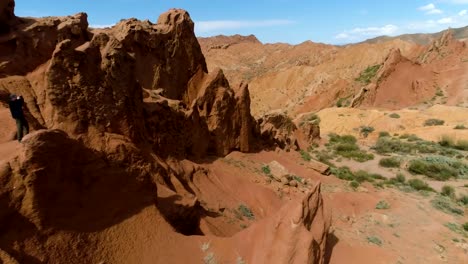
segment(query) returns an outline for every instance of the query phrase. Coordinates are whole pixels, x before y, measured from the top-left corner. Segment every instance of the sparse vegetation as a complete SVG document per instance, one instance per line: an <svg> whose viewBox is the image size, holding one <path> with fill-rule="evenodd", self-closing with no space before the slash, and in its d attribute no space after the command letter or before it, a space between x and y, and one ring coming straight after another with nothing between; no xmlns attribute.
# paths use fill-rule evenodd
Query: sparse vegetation
<svg viewBox="0 0 468 264"><path fill-rule="evenodd" d="M311 161L312 159L311 155L307 152L303 150L300 150L300 152L301 156L304 161Z"/></svg>
<svg viewBox="0 0 468 264"><path fill-rule="evenodd" d="M466 127L465 126L461 124L462 125L458 124L460 125L455 126L454 129L459 130L464 130L468 128Z"/></svg>
<svg viewBox="0 0 468 264"><path fill-rule="evenodd" d="M442 187L441 194L444 196L448 197L452 199L455 199L455 191L454 187L446 185Z"/></svg>
<svg viewBox="0 0 468 264"><path fill-rule="evenodd" d="M352 159L359 162L363 162L374 159L374 155L366 152L360 149L356 143L357 141L355 137L350 135L346 135L342 136L335 134L330 134L329 136L330 138L329 143L334 149L336 154L343 157L347 158Z"/></svg>
<svg viewBox="0 0 468 264"><path fill-rule="evenodd" d="M339 98L337 102L336 101L336 106L340 108L343 107L348 107L350 104L349 100L347 99L349 98Z"/></svg>
<svg viewBox="0 0 468 264"><path fill-rule="evenodd" d="M389 115L390 118L399 119L401 116L400 115L396 113L393 113Z"/></svg>
<svg viewBox="0 0 468 264"><path fill-rule="evenodd" d="M355 79L357 81L362 83L366 85L371 83L373 78L375 77L377 73L381 66L382 65L375 65L367 68L362 72L361 73L359 77Z"/></svg>
<svg viewBox="0 0 468 264"><path fill-rule="evenodd" d="M266 165L261 168L263 173L267 175L271 175L271 170L269 166L267 165Z"/></svg>
<svg viewBox="0 0 468 264"><path fill-rule="evenodd" d="M241 214L243 216L250 220L254 220L255 218L255 217L252 211L246 205L242 204L240 206L239 204L238 210Z"/></svg>
<svg viewBox="0 0 468 264"><path fill-rule="evenodd" d="M416 174L424 175L439 181L443 181L447 180L451 178L464 178L468 173L468 165L464 164L458 160L445 157L441 156L430 156L427 157L410 161L408 169L411 173Z"/></svg>
<svg viewBox="0 0 468 264"><path fill-rule="evenodd" d="M425 182L419 179L412 179L408 181L408 185L413 189L419 191L429 191L434 192L434 189L433 189Z"/></svg>
<svg viewBox="0 0 468 264"><path fill-rule="evenodd" d="M465 206L467 206L468 204L468 195L462 195L458 200L459 203Z"/></svg>
<svg viewBox="0 0 468 264"><path fill-rule="evenodd" d="M390 133L385 131L381 131L380 133L379 131L379 138L386 137L391 137Z"/></svg>
<svg viewBox="0 0 468 264"><path fill-rule="evenodd" d="M383 200L381 201L379 201L376 206L376 209L383 210L389 209L390 208L390 204Z"/></svg>
<svg viewBox="0 0 468 264"><path fill-rule="evenodd" d="M360 185L360 183L356 181L351 181L350 184L351 187L355 189L357 189Z"/></svg>
<svg viewBox="0 0 468 264"><path fill-rule="evenodd" d="M464 227L461 225L454 223L447 223L445 224L444 225L444 226L451 230L453 232L459 234L463 234L464 232Z"/></svg>
<svg viewBox="0 0 468 264"><path fill-rule="evenodd" d="M379 161L379 165L386 168L399 168L401 166L401 162L398 158L394 157L389 157L391 158L383 158Z"/></svg>
<svg viewBox="0 0 468 264"><path fill-rule="evenodd" d="M375 131L374 127L368 126L361 126L360 130L360 134L364 136L366 139L368 136L368 135Z"/></svg>
<svg viewBox="0 0 468 264"><path fill-rule="evenodd" d="M463 224L463 229L468 232L468 222L467 222Z"/></svg>
<svg viewBox="0 0 468 264"><path fill-rule="evenodd" d="M444 120L436 119L428 119L424 122L424 126L441 126L445 124L445 121Z"/></svg>
<svg viewBox="0 0 468 264"><path fill-rule="evenodd" d="M453 177L457 177L457 170L451 167L446 164L438 163L429 161L425 159L418 159L410 161L408 169L411 173L416 174L425 175L436 180L445 181Z"/></svg>
<svg viewBox="0 0 468 264"><path fill-rule="evenodd" d="M437 209L443 212L450 214L459 215L463 215L464 211L457 206L450 198L442 196L436 196L431 202L432 206Z"/></svg>
<svg viewBox="0 0 468 264"><path fill-rule="evenodd" d="M307 119L307 121L313 124L319 125L321 121L320 117L316 114L311 114Z"/></svg>
<svg viewBox="0 0 468 264"><path fill-rule="evenodd" d="M382 246L383 243L381 239L375 236L369 236L371 237L367 237L367 241L370 243L380 246Z"/></svg>
<svg viewBox="0 0 468 264"><path fill-rule="evenodd" d="M446 147L452 148L460 150L468 151L468 140L462 140L462 139L457 141L452 137L447 135L443 135L440 140L439 143L441 146Z"/></svg>

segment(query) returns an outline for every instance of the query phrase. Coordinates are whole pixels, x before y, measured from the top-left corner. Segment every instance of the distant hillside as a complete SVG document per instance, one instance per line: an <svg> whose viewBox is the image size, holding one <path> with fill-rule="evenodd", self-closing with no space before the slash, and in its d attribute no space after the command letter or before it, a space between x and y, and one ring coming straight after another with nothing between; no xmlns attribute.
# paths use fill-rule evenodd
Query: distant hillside
<svg viewBox="0 0 468 264"><path fill-rule="evenodd" d="M384 36L366 40L362 43L367 43L371 44L380 43L394 39L398 39L422 45L426 45L431 43L435 39L439 39L446 30L440 32L431 34L406 34L394 37ZM464 39L468 38L468 26L465 27L452 29L455 39Z"/></svg>

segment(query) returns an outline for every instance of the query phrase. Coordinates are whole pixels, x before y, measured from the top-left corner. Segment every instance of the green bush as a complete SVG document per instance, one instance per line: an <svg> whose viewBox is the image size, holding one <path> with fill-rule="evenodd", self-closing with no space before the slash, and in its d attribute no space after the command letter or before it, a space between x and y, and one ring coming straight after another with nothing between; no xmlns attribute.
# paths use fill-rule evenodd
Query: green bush
<svg viewBox="0 0 468 264"><path fill-rule="evenodd" d="M269 166L267 165L266 165L261 168L263 173L267 175L270 175L271 174L271 170Z"/></svg>
<svg viewBox="0 0 468 264"><path fill-rule="evenodd" d="M396 119L400 118L400 115L396 113L393 113L388 116L391 118L395 118Z"/></svg>
<svg viewBox="0 0 468 264"><path fill-rule="evenodd" d="M312 159L311 155L307 152L303 150L300 151L301 156L304 161L311 161Z"/></svg>
<svg viewBox="0 0 468 264"><path fill-rule="evenodd" d="M411 173L416 174L425 175L436 180L445 181L453 177L458 177L458 171L454 168L453 168L446 164L432 161L425 159L417 159L410 161L408 169Z"/></svg>
<svg viewBox="0 0 468 264"><path fill-rule="evenodd" d="M459 203L460 203L466 206L468 205L468 197L467 195L463 195L458 199Z"/></svg>
<svg viewBox="0 0 468 264"><path fill-rule="evenodd" d="M397 182L401 183L405 183L406 182L406 178L403 174L399 173L395 178Z"/></svg>
<svg viewBox="0 0 468 264"><path fill-rule="evenodd" d="M357 189L360 185L360 183L356 181L351 181L350 184L351 187L355 189Z"/></svg>
<svg viewBox="0 0 468 264"><path fill-rule="evenodd" d="M455 191L454 187L446 185L442 187L441 194L444 196L446 196L453 199L455 198Z"/></svg>
<svg viewBox="0 0 468 264"><path fill-rule="evenodd" d="M440 126L445 124L445 121L444 120L436 119L429 119L424 122L424 126Z"/></svg>
<svg viewBox="0 0 468 264"><path fill-rule="evenodd" d="M359 146L356 144L357 140L354 136L348 135L340 136L336 134L329 134L330 141L329 139L329 144L334 147L335 153L343 157L355 160L359 162L363 162L374 159L374 155L360 150Z"/></svg>
<svg viewBox="0 0 468 264"><path fill-rule="evenodd" d="M389 205L386 201L382 200L383 201L379 201L376 206L376 209L383 210L391 208L390 207L390 203Z"/></svg>
<svg viewBox="0 0 468 264"><path fill-rule="evenodd" d="M379 138L386 137L391 137L390 133L385 131L381 131L383 132L379 132Z"/></svg>
<svg viewBox="0 0 468 264"><path fill-rule="evenodd" d="M367 136L376 130L373 127L369 126L361 126L360 130L360 134L364 136L365 138L369 137Z"/></svg>
<svg viewBox="0 0 468 264"><path fill-rule="evenodd" d="M255 218L254 214L253 213L246 205L242 204L240 206L239 204L238 210L243 216L250 220L254 220Z"/></svg>
<svg viewBox="0 0 468 264"><path fill-rule="evenodd" d="M331 144L342 143L356 144L357 143L357 139L354 136L350 135L345 135L341 136L337 134L332 133L330 134L329 135L329 141Z"/></svg>
<svg viewBox="0 0 468 264"><path fill-rule="evenodd" d="M468 222L467 222L463 224L463 229L468 232Z"/></svg>
<svg viewBox="0 0 468 264"><path fill-rule="evenodd" d="M443 212L450 214L459 215L463 215L464 211L457 206L451 199L443 196L437 196L436 198L431 201L432 206L437 209Z"/></svg>
<svg viewBox="0 0 468 264"><path fill-rule="evenodd" d="M379 165L386 168L399 168L401 166L401 162L398 158L392 157L388 158L383 158L379 161Z"/></svg>
<svg viewBox="0 0 468 264"><path fill-rule="evenodd" d="M367 241L370 243L380 246L382 246L383 243L381 239L375 236L370 236L372 237L367 237Z"/></svg>
<svg viewBox="0 0 468 264"><path fill-rule="evenodd" d="M381 66L382 65L375 65L367 68L362 72L361 73L359 77L355 79L357 81L367 85L368 84L370 84L372 80L376 75Z"/></svg>
<svg viewBox="0 0 468 264"><path fill-rule="evenodd" d="M463 125L458 125L454 127L454 129L459 130L463 130L468 129Z"/></svg>
<svg viewBox="0 0 468 264"><path fill-rule="evenodd" d="M420 191L434 191L427 183L419 179L412 179L408 181L409 186L415 190Z"/></svg>

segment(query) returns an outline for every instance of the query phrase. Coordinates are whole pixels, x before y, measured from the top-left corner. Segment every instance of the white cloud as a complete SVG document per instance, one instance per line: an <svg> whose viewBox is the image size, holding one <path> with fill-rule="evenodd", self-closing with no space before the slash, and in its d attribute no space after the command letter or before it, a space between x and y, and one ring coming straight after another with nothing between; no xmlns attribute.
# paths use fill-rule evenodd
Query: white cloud
<svg viewBox="0 0 468 264"><path fill-rule="evenodd" d="M464 16L467 15L468 11L467 10L464 10L460 11L458 15L460 16Z"/></svg>
<svg viewBox="0 0 468 264"><path fill-rule="evenodd" d="M454 23L454 19L450 17L445 17L447 18L444 18L437 20L437 23L442 24L450 24Z"/></svg>
<svg viewBox="0 0 468 264"><path fill-rule="evenodd" d="M245 28L251 28L279 26L286 25L295 23L294 21L288 20L265 20L253 21L231 20L220 20L216 21L199 21L195 23L196 27L196 31L199 33L205 33L217 31L230 30L235 30Z"/></svg>
<svg viewBox="0 0 468 264"><path fill-rule="evenodd" d="M351 41L362 40L366 38L375 37L385 35L393 35L397 32L399 28L397 26L389 24L382 27L375 27L359 28L355 28L351 30L343 32L335 36L336 39L347 40Z"/></svg>
<svg viewBox="0 0 468 264"><path fill-rule="evenodd" d="M455 4L468 4L468 0L446 0L443 2L447 2Z"/></svg>
<svg viewBox="0 0 468 264"><path fill-rule="evenodd" d="M423 6L420 7L419 10L424 11L425 11L426 14L440 14L444 12L436 7L433 3Z"/></svg>

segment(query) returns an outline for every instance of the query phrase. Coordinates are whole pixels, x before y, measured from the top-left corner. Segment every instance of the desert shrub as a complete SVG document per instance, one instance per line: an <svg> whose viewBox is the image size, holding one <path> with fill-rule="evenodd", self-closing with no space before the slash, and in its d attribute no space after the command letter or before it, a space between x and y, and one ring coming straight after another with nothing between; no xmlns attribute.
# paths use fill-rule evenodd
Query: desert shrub
<svg viewBox="0 0 468 264"><path fill-rule="evenodd" d="M350 184L351 187L355 189L357 189L360 185L360 183L356 181L351 181Z"/></svg>
<svg viewBox="0 0 468 264"><path fill-rule="evenodd" d="M458 140L455 146L454 147L454 148L459 150L468 151L468 140Z"/></svg>
<svg viewBox="0 0 468 264"><path fill-rule="evenodd" d="M459 215L463 215L464 211L457 206L450 198L442 196L436 196L431 202L432 206L437 209L443 212L450 214Z"/></svg>
<svg viewBox="0 0 468 264"><path fill-rule="evenodd" d="M375 149L377 153L381 154L398 153L409 153L413 150L412 146L413 145L406 142L404 142L398 139L390 138L386 137L382 137L377 140L376 144L373 148Z"/></svg>
<svg viewBox="0 0 468 264"><path fill-rule="evenodd" d="M399 173L395 178L396 181L400 183L405 183L406 179L406 178L403 174Z"/></svg>
<svg viewBox="0 0 468 264"><path fill-rule="evenodd" d="M357 144L356 145L357 140L354 136L348 135L340 136L336 134L329 134L330 139L329 142L334 148L336 154L341 156L347 158L355 160L359 162L363 162L374 159L374 155L361 150Z"/></svg>
<svg viewBox="0 0 468 264"><path fill-rule="evenodd" d="M372 237L367 237L367 241L370 243L380 246L382 246L383 243L381 239L375 236L370 236Z"/></svg>
<svg viewBox="0 0 468 264"><path fill-rule="evenodd" d="M419 141L423 140L417 136L413 134L411 134L407 139L409 142Z"/></svg>
<svg viewBox="0 0 468 264"><path fill-rule="evenodd" d="M361 126L360 130L360 134L367 138L369 134L370 134L375 131L374 127L368 126Z"/></svg>
<svg viewBox="0 0 468 264"><path fill-rule="evenodd" d="M455 142L453 138L447 135L443 135L440 140L439 143L441 146L446 147L451 147L455 145Z"/></svg>
<svg viewBox="0 0 468 264"><path fill-rule="evenodd" d="M445 196L449 197L453 199L455 198L455 191L454 187L446 185L442 187L441 193L444 197Z"/></svg>
<svg viewBox="0 0 468 264"><path fill-rule="evenodd" d="M379 138L386 137L391 137L390 133L385 131L381 131L380 133L379 131Z"/></svg>
<svg viewBox="0 0 468 264"><path fill-rule="evenodd" d="M409 166L407 170L414 174L418 174L427 176L436 180L443 181L447 180L453 177L458 177L458 170L444 163L441 163L437 161L432 160L425 158L427 159L418 159L410 161Z"/></svg>
<svg viewBox="0 0 468 264"><path fill-rule="evenodd" d="M330 134L329 135L329 141L331 144L342 143L356 144L357 143L357 139L354 136L350 135L345 135L341 136L337 134L332 133Z"/></svg>
<svg viewBox="0 0 468 264"><path fill-rule="evenodd" d="M376 206L375 208L381 210L389 209L390 208L390 204L383 200L381 201L379 201Z"/></svg>
<svg viewBox="0 0 468 264"><path fill-rule="evenodd" d="M463 229L468 232L468 222L467 222L463 224Z"/></svg>
<svg viewBox="0 0 468 264"><path fill-rule="evenodd" d="M269 166L267 165L266 165L261 168L263 173L267 175L270 175L271 174L271 170Z"/></svg>
<svg viewBox="0 0 468 264"><path fill-rule="evenodd" d="M455 125L454 129L459 130L464 130L468 128L463 125L460 125L460 124L456 126Z"/></svg>
<svg viewBox="0 0 468 264"><path fill-rule="evenodd" d="M434 191L427 183L419 179L412 179L408 181L408 185L415 190L420 191Z"/></svg>
<svg viewBox="0 0 468 264"><path fill-rule="evenodd" d="M311 161L312 159L311 155L307 152L303 150L300 151L301 156L304 161Z"/></svg>
<svg viewBox="0 0 468 264"><path fill-rule="evenodd" d="M462 195L458 200L458 202L466 206L468 205L468 195Z"/></svg>
<svg viewBox="0 0 468 264"><path fill-rule="evenodd" d="M391 118L397 119L400 118L400 115L396 113L393 113L388 116Z"/></svg>
<svg viewBox="0 0 468 264"><path fill-rule="evenodd" d="M406 139L410 137L410 134L404 134L399 137L401 139Z"/></svg>
<svg viewBox="0 0 468 264"><path fill-rule="evenodd" d="M329 154L329 153L325 151L322 151L315 154L317 160L332 167L333 165L330 160L334 159L333 158L333 156Z"/></svg>
<svg viewBox="0 0 468 264"><path fill-rule="evenodd" d="M350 181L354 180L354 175L351 170L347 167L343 167L339 168L331 168L331 173L333 174L340 179Z"/></svg>
<svg viewBox="0 0 468 264"><path fill-rule="evenodd" d="M399 168L401 166L401 162L398 158L392 157L388 158L383 158L379 161L379 165L386 168Z"/></svg>
<svg viewBox="0 0 468 264"><path fill-rule="evenodd" d="M424 122L424 126L440 126L445 124L445 121L444 120L436 119L428 119Z"/></svg>
<svg viewBox="0 0 468 264"><path fill-rule="evenodd" d="M239 204L238 210L241 214L243 216L250 220L254 220L255 218L255 217L252 211L246 205L242 204L240 206Z"/></svg>
<svg viewBox="0 0 468 264"><path fill-rule="evenodd" d="M367 85L367 84L371 83L372 80L376 75L381 66L382 65L373 65L375 66L370 66L367 68L362 72L361 72L359 77L355 79L357 81Z"/></svg>
<svg viewBox="0 0 468 264"><path fill-rule="evenodd" d="M340 108L342 107L346 107L349 106L350 103L348 99L346 98L339 98L337 102L336 101L336 106Z"/></svg>

